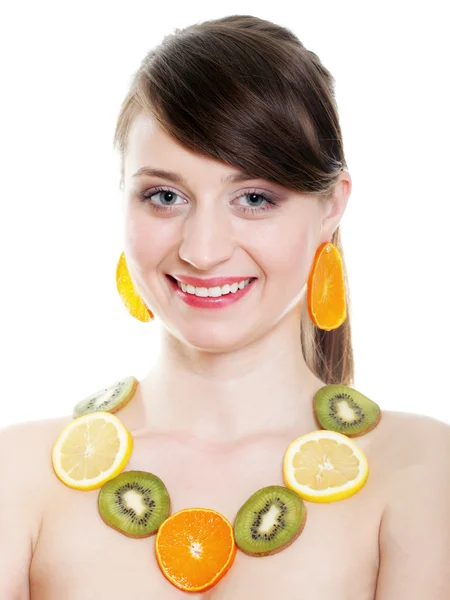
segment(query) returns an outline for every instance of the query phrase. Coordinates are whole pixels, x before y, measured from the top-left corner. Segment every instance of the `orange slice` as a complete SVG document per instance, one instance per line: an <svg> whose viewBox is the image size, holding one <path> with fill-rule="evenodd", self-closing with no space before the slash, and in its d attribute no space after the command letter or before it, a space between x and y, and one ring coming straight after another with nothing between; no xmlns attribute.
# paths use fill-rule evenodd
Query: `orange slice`
<svg viewBox="0 0 450 600"><path fill-rule="evenodd" d="M314 324L324 330L336 329L344 322L347 316L345 293L345 285L342 261L340 254L335 245L330 242L324 242L317 250L307 282L307 298L309 315Z"/></svg>
<svg viewBox="0 0 450 600"><path fill-rule="evenodd" d="M328 430L318 430L302 436L291 443L285 454L283 466L284 481L286 486L299 494L303 499L319 503L331 502L341 500L351 496L362 488L368 477L368 462L364 453L354 441L342 434Z"/></svg>
<svg viewBox="0 0 450 600"><path fill-rule="evenodd" d="M136 291L127 267L126 260L124 252L121 253L116 270L116 283L118 292L125 306L130 314L141 321L144 322L150 321L154 316L152 312L148 309L140 296Z"/></svg>
<svg viewBox="0 0 450 600"><path fill-rule="evenodd" d="M209 509L192 508L179 511L166 519L159 528L156 538L155 545L158 563L165 577L175 586L184 591L195 592L206 590L217 584L232 566L236 553L236 548L232 526L227 519L219 513Z"/></svg>
<svg viewBox="0 0 450 600"><path fill-rule="evenodd" d="M52 462L55 473L60 480L69 487L80 490L92 490L102 487L104 483L113 478L125 468L131 454L133 446L133 439L131 435L118 418L111 413L99 411L82 416L71 421L62 431L54 445L52 453Z"/></svg>

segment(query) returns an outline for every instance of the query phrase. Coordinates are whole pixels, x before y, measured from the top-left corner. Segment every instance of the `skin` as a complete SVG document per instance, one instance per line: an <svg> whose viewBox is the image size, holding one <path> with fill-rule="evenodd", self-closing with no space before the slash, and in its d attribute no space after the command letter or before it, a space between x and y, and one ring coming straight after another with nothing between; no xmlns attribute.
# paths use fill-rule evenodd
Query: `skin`
<svg viewBox="0 0 450 600"><path fill-rule="evenodd" d="M305 365L300 346L300 310L310 266L319 243L329 240L340 222L351 191L351 176L343 170L331 201L322 207L315 198L293 193L264 180L223 186L219 180L236 169L187 152L148 118L140 117L131 129L125 166L124 207L126 256L139 293L162 323L160 359L140 382L133 400L116 414L133 435L135 444L127 470L147 470L161 477L170 493L173 513L188 507L214 508L232 522L239 508L256 490L268 485L283 485L282 460L288 445L296 438L317 429L312 410L312 397L323 384ZM212 599L361 600L443 600L450 597L448 558L450 554L449 479L450 433L447 425L429 417L383 410L383 417L373 430L355 440L368 458L370 474L366 485L353 497L329 504L307 503L307 523L299 538L282 552L258 559L239 552L231 569L219 584L204 594L191 597ZM66 487L53 474L49 458L54 440L72 416L11 427L0 435L0 479L16 492L0 494L0 597L39 600L181 598L187 595L173 586L161 575L154 553L154 537L138 540L129 538L106 526L97 512L98 491L80 492ZM242 301L218 311L198 310L185 305L169 288L164 273L182 273L197 276L231 275L259 277L254 289ZM161 184L179 193L177 211L164 215L139 202L138 194ZM251 206L244 194L252 189L280 194L280 207L254 216L239 212L237 205ZM145 164L181 172L188 180L188 186L148 177L132 182L131 174ZM385 398L374 398L382 407L390 402L388 389Z"/></svg>
<svg viewBox="0 0 450 600"><path fill-rule="evenodd" d="M232 444L256 435L277 433L311 423L311 390L322 384L307 368L300 346L300 309L315 252L319 244L330 239L342 216L351 190L351 175L343 171L336 187L334 201L322 206L315 197L291 192L261 179L222 187L220 179L239 170L186 151L148 117L139 116L129 133L129 147L125 163L125 252L137 291L163 323L161 352L157 365L143 381L146 414L151 416L152 427L167 430L205 442ZM166 282L165 273L180 273L201 277L226 276L259 277L251 293L240 302L220 311L193 309L178 299ZM139 194L164 183L177 192L176 209L167 213L156 212L139 201ZM253 188L280 196L279 206L254 216L243 213L242 207L252 207L244 194ZM160 166L186 175L189 185L182 186L147 175L134 182L131 175L144 165ZM186 389L196 390L186 402ZM277 395L277 408L274 412L273 394ZM153 201L161 203L161 193Z"/></svg>

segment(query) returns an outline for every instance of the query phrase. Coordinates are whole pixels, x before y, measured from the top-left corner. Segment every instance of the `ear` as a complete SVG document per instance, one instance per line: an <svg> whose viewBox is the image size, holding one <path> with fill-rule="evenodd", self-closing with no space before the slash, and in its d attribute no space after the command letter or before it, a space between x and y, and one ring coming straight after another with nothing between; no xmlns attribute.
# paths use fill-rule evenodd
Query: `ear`
<svg viewBox="0 0 450 600"><path fill-rule="evenodd" d="M324 240L330 240L334 232L338 227L344 213L352 188L352 182L351 177L348 171L342 170L339 176L339 179L335 186L331 195L324 204L323 216L321 224Z"/></svg>

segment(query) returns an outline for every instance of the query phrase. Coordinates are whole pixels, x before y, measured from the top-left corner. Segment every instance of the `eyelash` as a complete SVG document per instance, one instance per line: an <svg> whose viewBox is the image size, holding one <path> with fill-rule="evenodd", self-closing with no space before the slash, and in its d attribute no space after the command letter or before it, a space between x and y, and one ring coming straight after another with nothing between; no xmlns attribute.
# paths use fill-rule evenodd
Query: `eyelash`
<svg viewBox="0 0 450 600"><path fill-rule="evenodd" d="M162 205L154 204L148 201L159 192L171 192L179 197L179 194L170 188L158 187L151 190L151 193L146 192L139 194L140 200L144 203L150 204L152 210L161 211L170 211L176 208L176 205ZM262 206L264 207L251 208L240 206L240 208L243 212L252 214L269 210L271 210L279 204L271 200L265 193L259 193L255 190L244 192L239 198L242 196L255 195L262 199L267 203Z"/></svg>

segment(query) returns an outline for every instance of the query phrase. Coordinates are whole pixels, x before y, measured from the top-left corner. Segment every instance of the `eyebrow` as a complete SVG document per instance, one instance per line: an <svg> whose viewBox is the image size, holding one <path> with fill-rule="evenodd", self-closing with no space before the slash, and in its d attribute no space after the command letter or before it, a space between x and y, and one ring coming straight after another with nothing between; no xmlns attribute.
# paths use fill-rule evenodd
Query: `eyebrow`
<svg viewBox="0 0 450 600"><path fill-rule="evenodd" d="M136 178L142 175L155 176L171 180L176 183L187 184L187 182L183 176L178 173L157 168L153 168L148 166L144 166L139 169L132 176L132 178ZM226 176L222 178L222 183L233 183L251 180L260 178L254 177L247 173L243 172L239 172L239 173Z"/></svg>

